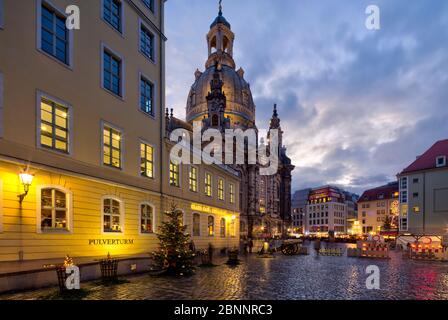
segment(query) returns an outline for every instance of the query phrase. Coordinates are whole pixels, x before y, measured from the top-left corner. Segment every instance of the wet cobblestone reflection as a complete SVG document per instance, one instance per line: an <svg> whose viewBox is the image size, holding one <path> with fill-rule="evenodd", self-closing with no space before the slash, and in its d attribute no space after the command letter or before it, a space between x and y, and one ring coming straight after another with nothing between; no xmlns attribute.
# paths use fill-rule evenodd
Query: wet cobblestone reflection
<svg viewBox="0 0 448 320"><path fill-rule="evenodd" d="M278 254L274 259L258 258L254 255L242 258L242 264L236 267L230 267L224 264L224 260L219 260L220 265L213 268L198 268L195 276L189 278L175 279L160 277L152 277L146 274L127 277L129 282L106 288L96 282L83 283L82 288L88 290L90 294L85 298L94 300L117 299L191 299L195 300L214 299L333 299L448 299L448 264L437 262L430 262L403 260L400 253L392 252L390 260L376 260L341 257L316 257L313 252L310 256L296 256L288 257ZM378 265L381 272L381 290L368 290L364 284L367 276L365 272L367 265ZM0 300L5 299L41 299L57 289L51 288L36 291L0 296Z"/></svg>

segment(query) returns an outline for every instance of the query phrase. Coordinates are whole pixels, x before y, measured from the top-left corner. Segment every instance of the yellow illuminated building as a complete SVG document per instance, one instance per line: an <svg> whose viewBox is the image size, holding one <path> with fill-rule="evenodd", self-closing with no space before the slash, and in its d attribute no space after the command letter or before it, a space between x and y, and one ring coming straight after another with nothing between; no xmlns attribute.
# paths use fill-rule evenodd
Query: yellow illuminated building
<svg viewBox="0 0 448 320"><path fill-rule="evenodd" d="M165 135L165 73L164 0L144 1L136 0L114 1L118 9L110 5L111 0L85 1L75 0L0 1L5 18L0 30L0 262L63 259L67 254L74 258L86 257L146 255L159 247L156 233L173 202L184 214L184 221L198 249L207 247L210 242L216 249L239 245L239 175L223 167L198 165L192 172L189 165L170 166L169 151L171 146ZM78 5L81 15L81 27L78 31L63 28L68 5ZM206 173L208 195L204 193Z"/></svg>

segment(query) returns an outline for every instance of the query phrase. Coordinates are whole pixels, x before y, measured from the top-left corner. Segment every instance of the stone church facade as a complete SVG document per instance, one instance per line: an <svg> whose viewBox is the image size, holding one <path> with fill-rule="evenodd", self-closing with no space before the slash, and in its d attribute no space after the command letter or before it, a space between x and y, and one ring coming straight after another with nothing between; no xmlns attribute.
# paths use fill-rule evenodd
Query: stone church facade
<svg viewBox="0 0 448 320"><path fill-rule="evenodd" d="M222 132L227 129L254 129L259 140L256 122L256 108L252 95L249 83L244 79L244 71L241 67L237 70L233 55L233 48L235 37L230 24L224 17L220 6L219 14L212 24L207 35L208 55L204 71L195 70L195 79L188 96L186 111L186 122L183 127L192 128L193 122L198 121L202 122L203 130L210 128L218 129ZM279 166L277 173L269 176L260 176L260 164L233 165L233 169L239 173L241 179L240 190L240 237L261 238L285 235L291 224L291 172L295 169L286 153L286 149L282 144L283 132L280 125L280 119L275 105L270 123L270 129L279 129L279 146L278 150ZM178 125L168 125L172 128L179 127L179 120L171 117ZM269 135L267 139L269 148Z"/></svg>

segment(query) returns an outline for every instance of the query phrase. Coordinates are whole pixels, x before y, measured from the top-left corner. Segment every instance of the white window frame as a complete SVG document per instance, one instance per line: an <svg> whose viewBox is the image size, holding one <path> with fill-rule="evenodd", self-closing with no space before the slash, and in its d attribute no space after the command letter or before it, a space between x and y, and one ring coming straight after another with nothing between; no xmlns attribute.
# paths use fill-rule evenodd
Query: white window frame
<svg viewBox="0 0 448 320"><path fill-rule="evenodd" d="M37 22L36 31L36 49L41 53L55 61L61 65L73 71L74 67L74 29L68 31L68 45L69 47L67 53L69 55L67 64L61 61L52 55L42 50L41 45L42 47L41 38L41 31L42 25L41 21L42 9L42 3L47 5L60 15L67 18L69 16L62 10L61 10L49 0L36 0L36 24Z"/></svg>
<svg viewBox="0 0 448 320"><path fill-rule="evenodd" d="M104 42L101 42L100 56L101 62L101 71L100 84L101 88L113 96L123 101L125 100L126 92L125 87L126 69L126 65L124 57L120 54L114 50ZM110 90L104 86L104 51L107 51L112 55L121 60L121 77L120 82L121 90L121 95L118 95Z"/></svg>
<svg viewBox="0 0 448 320"><path fill-rule="evenodd" d="M120 7L121 23L120 27L121 31L116 29L115 27L104 18L104 0L101 0L100 17L103 22L109 27L113 29L117 34L124 38L125 36L125 27L126 25L124 7L124 1L122 0L117 0L121 3Z"/></svg>
<svg viewBox="0 0 448 320"><path fill-rule="evenodd" d="M4 104L4 81L3 74L0 70L0 138L4 137L3 136L4 124L3 114ZM1 1L3 0L0 0Z"/></svg>
<svg viewBox="0 0 448 320"><path fill-rule="evenodd" d="M125 233L125 210L124 201L120 198L114 195L106 195L101 197L101 234L106 235L124 235ZM120 225L121 231L119 232L110 232L104 231L104 200L107 200L105 199L110 199L119 202L120 212Z"/></svg>
<svg viewBox="0 0 448 320"><path fill-rule="evenodd" d="M102 120L101 119L100 134L100 143L101 163L102 167L111 168L109 169L123 171L125 167L124 158L125 147L124 130L106 121ZM104 164L104 129L105 127L109 127L114 130L115 130L121 133L120 138L120 164L121 164L120 168L109 165Z"/></svg>
<svg viewBox="0 0 448 320"><path fill-rule="evenodd" d="M156 64L158 60L158 50L157 52L158 44L158 38L156 37L156 33L151 26L150 26L146 23L140 18L139 17L138 30L138 52L146 59L153 64ZM153 58L151 58L145 55L141 50L141 29L142 25L145 28L152 34L153 38Z"/></svg>
<svg viewBox="0 0 448 320"><path fill-rule="evenodd" d="M4 11L5 13L4 5L4 1L2 0L0 0L0 29L4 29Z"/></svg>
<svg viewBox="0 0 448 320"><path fill-rule="evenodd" d="M65 101L37 89L36 98L36 144L39 149L55 153L61 155L73 155L73 109L72 105ZM55 149L44 146L41 143L41 104L42 98L47 99L64 107L68 109L68 126L67 130L68 136L67 142L68 144L67 148L67 152L65 152ZM0 119L1 121L1 114Z"/></svg>
<svg viewBox="0 0 448 320"><path fill-rule="evenodd" d="M156 236L157 227L156 226L156 210L155 205L148 201L143 201L139 203L139 208L138 206L139 212L138 217L139 215L139 235L148 236ZM142 205L146 205L151 207L153 211L152 220L152 227L153 229L151 233L148 233L142 232L141 227L141 218L142 220L141 211L141 206L144 206Z"/></svg>
<svg viewBox="0 0 448 320"><path fill-rule="evenodd" d="M138 74L139 74L138 83L139 92L138 101L138 110L146 116L152 119L156 119L158 100L157 91L158 91L157 87L156 82L151 79L151 77L140 71ZM152 84L153 88L153 113L149 114L141 110L141 104L140 106L141 100L140 102L142 92L141 87L141 80L142 78L146 80L148 82Z"/></svg>
<svg viewBox="0 0 448 320"><path fill-rule="evenodd" d="M436 159L436 167L438 168L445 167L447 163L447 161L446 156L442 155L443 156L437 156ZM441 164L439 164L439 160L441 160L444 162Z"/></svg>
<svg viewBox="0 0 448 320"><path fill-rule="evenodd" d="M59 185L53 185L40 185L36 187L36 229L37 233L42 234L73 234L73 192L66 188ZM41 210L42 210L41 203L41 193L43 189L55 189L65 193L66 194L67 216L67 226L66 230L42 230L41 223L41 217L42 219Z"/></svg>

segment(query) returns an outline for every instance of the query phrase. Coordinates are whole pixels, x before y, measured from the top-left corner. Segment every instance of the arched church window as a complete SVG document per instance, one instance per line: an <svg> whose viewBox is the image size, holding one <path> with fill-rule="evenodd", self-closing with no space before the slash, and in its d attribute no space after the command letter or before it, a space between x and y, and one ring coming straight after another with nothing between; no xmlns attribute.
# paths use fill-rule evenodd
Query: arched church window
<svg viewBox="0 0 448 320"><path fill-rule="evenodd" d="M219 126L219 120L218 115L213 115L212 118L212 126Z"/></svg>
<svg viewBox="0 0 448 320"><path fill-rule="evenodd" d="M229 41L227 37L224 37L223 40L223 51L227 53L229 52Z"/></svg>
<svg viewBox="0 0 448 320"><path fill-rule="evenodd" d="M213 37L210 43L211 52L213 53L217 51L217 42L216 37Z"/></svg>

